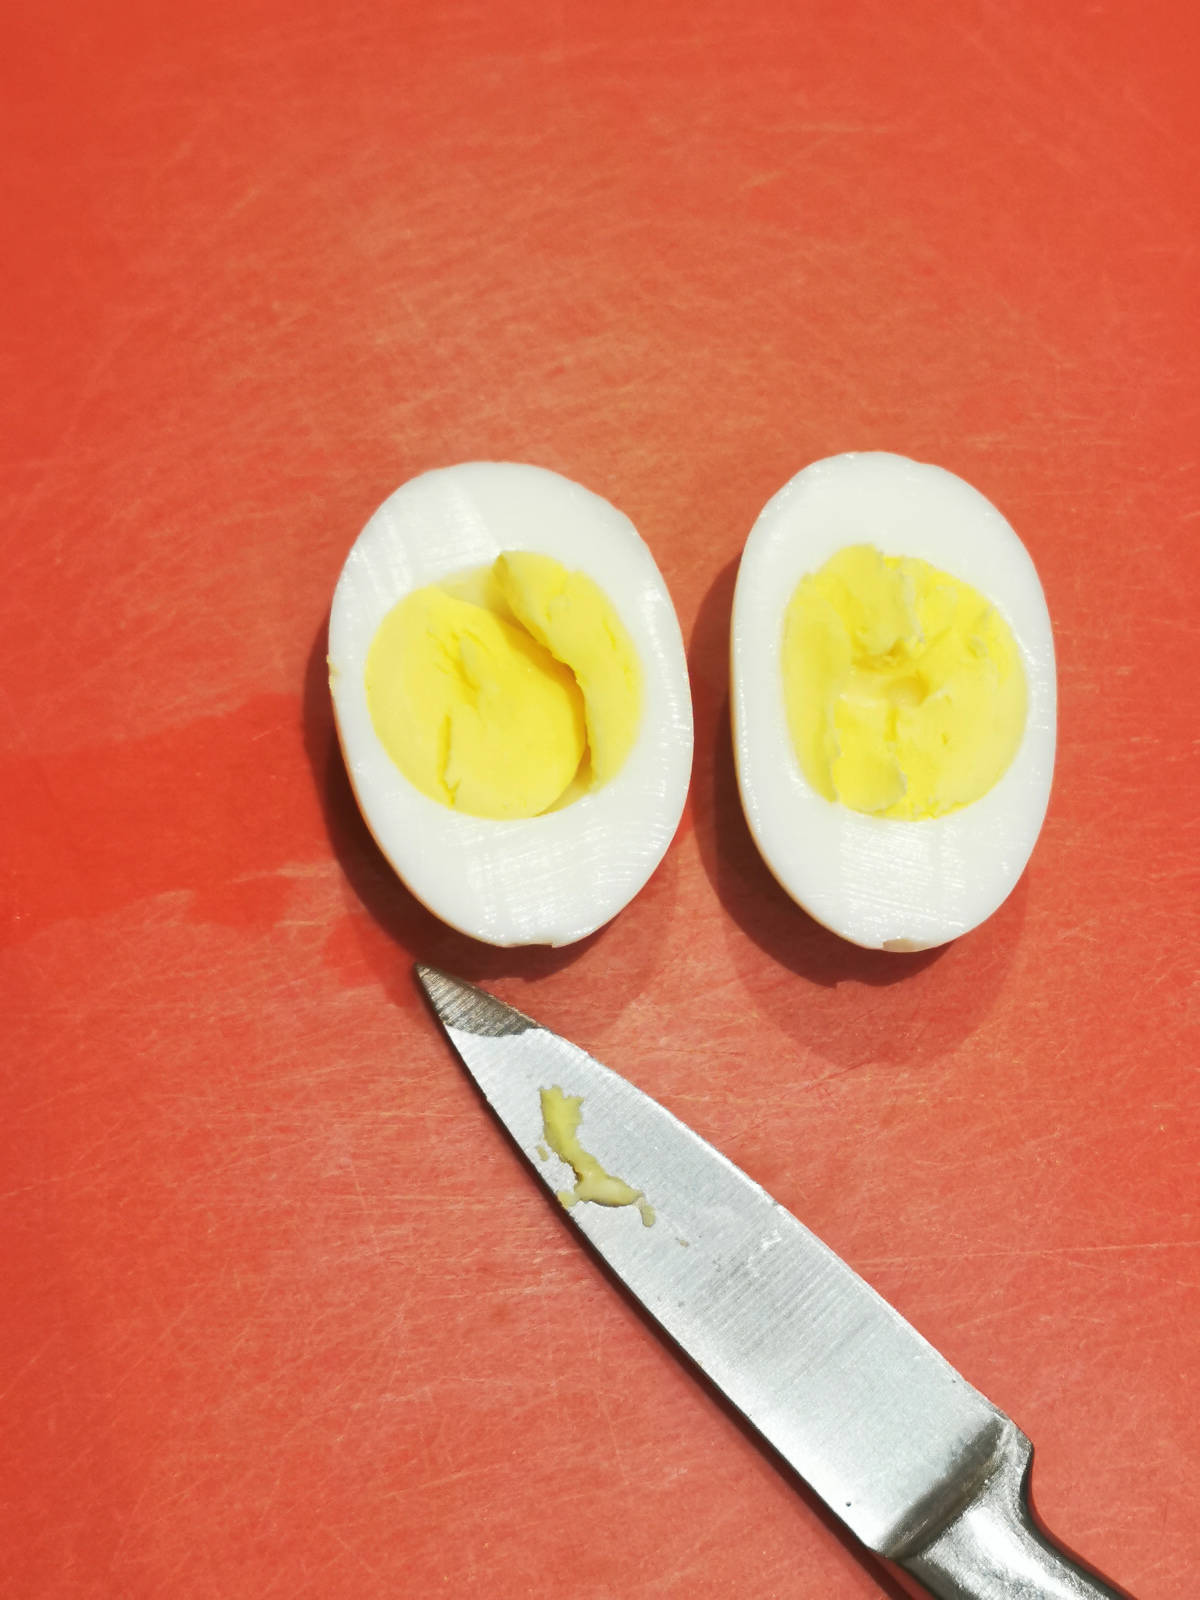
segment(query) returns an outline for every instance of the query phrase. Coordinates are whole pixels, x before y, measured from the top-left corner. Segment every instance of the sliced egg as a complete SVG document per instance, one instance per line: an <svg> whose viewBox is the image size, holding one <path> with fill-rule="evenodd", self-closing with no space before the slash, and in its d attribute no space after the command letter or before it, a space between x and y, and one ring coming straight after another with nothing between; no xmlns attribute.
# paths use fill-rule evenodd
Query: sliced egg
<svg viewBox="0 0 1200 1600"><path fill-rule="evenodd" d="M732 715L734 750L743 809L759 851L778 882L811 916L838 935L863 947L910 952L943 944L975 927L999 907L1017 883L1037 840L1050 794L1056 740L1056 685L1052 632L1041 586L1028 552L1003 516L975 489L945 470L887 453L850 453L818 461L795 476L765 507L746 541L735 589L732 628Z"/></svg>
<svg viewBox="0 0 1200 1600"><path fill-rule="evenodd" d="M359 808L380 849L415 897L450 926L491 945L566 945L595 931L629 903L659 864L678 826L690 778L693 732L686 659L676 614L654 558L628 518L607 501L559 474L527 464L471 462L425 473L402 485L373 515L350 551L334 593L329 626L329 675L338 736Z"/></svg>

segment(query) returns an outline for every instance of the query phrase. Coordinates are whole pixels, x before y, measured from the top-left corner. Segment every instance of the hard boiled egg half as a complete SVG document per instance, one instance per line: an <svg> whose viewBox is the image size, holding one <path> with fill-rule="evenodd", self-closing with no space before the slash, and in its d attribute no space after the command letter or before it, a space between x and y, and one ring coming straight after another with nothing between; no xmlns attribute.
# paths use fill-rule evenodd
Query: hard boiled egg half
<svg viewBox="0 0 1200 1600"><path fill-rule="evenodd" d="M561 475L529 465L473 461L426 473L404 484L375 512L350 551L335 591L328 630L330 686L340 743L360 810L382 851L413 894L446 924L492 945L570 944L605 924L639 892L665 853L681 816L692 765L692 716L685 655L676 615L657 565L630 521L610 503Z"/></svg>
<svg viewBox="0 0 1200 1600"><path fill-rule="evenodd" d="M732 624L732 734L743 808L761 855L783 888L822 925L863 947L910 952L942 944L978 925L1005 900L1025 867L1041 828L1050 792L1056 737L1055 663L1049 616L1033 562L1009 523L980 493L947 471L888 453L849 453L819 461L799 473L768 503L750 532L738 570Z"/></svg>

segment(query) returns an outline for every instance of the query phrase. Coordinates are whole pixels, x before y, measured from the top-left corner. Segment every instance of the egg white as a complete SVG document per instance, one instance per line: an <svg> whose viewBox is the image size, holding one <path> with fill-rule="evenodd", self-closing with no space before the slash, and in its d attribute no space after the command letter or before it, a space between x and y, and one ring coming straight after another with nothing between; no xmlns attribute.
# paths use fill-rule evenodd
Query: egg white
<svg viewBox="0 0 1200 1600"><path fill-rule="evenodd" d="M784 889L815 919L846 940L871 949L917 950L940 945L972 929L995 911L1015 886L1037 841L1049 799L1056 741L1056 685L1053 640L1045 600L1032 560L1008 522L977 490L944 469L883 452L843 454L817 462L797 474L767 503L746 541L735 588L731 648L733 740L740 792L750 830L768 867ZM1004 617L1016 641L1027 678L1028 710L1022 741L1008 770L984 797L944 817L910 822L869 816L818 795L801 772L788 729L781 660L785 612L798 583L846 545L870 543L885 554L921 558L978 589Z"/></svg>
<svg viewBox="0 0 1200 1600"><path fill-rule="evenodd" d="M677 828L690 779L693 733L686 659L676 613L653 557L628 518L608 502L562 475L522 463L470 462L425 473L404 484L378 508L351 549L334 592L329 629L330 686L339 738L351 782L365 821L384 854L413 894L442 921L474 938L498 946L570 944L605 924L639 892L661 860ZM418 791L401 773L378 739L368 710L364 679L367 651L383 617L408 592L491 562L506 549L539 552L591 577L614 605L636 648L644 676L642 714L635 746L610 782L559 810L528 819L494 820L457 813Z"/></svg>

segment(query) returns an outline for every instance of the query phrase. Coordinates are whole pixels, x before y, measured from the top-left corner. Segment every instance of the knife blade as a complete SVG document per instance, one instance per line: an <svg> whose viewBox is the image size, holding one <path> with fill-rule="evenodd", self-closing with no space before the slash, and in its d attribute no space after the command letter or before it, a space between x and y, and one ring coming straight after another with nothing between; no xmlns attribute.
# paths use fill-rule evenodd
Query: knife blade
<svg viewBox="0 0 1200 1600"><path fill-rule="evenodd" d="M869 1285L754 1181L656 1102L582 1050L484 991L422 964L416 973L451 1044L540 1180L568 1206L568 1217L654 1318L864 1545L911 1583L944 1600L1130 1600L1057 1546L1034 1519L1027 1496L1032 1444L1012 1420L977 1391ZM581 1154L617 1188L599 1188L613 1203L583 1199ZM547 1109L569 1104L582 1119L573 1144L556 1132Z"/></svg>

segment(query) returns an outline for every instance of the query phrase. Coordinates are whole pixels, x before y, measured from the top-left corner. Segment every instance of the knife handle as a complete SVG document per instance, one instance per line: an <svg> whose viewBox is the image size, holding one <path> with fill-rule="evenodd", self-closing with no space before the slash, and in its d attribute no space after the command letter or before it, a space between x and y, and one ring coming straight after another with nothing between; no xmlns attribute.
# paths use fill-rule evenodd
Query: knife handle
<svg viewBox="0 0 1200 1600"><path fill-rule="evenodd" d="M1040 1530L1031 1511L1028 1492L1032 1447L1029 1439L1014 1426L994 1471L965 1508L927 1543L896 1558L898 1566L938 1600L1133 1600L1130 1596L1076 1563Z"/></svg>

